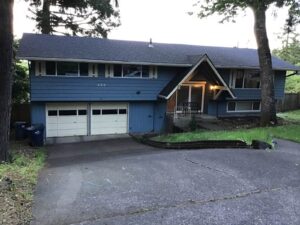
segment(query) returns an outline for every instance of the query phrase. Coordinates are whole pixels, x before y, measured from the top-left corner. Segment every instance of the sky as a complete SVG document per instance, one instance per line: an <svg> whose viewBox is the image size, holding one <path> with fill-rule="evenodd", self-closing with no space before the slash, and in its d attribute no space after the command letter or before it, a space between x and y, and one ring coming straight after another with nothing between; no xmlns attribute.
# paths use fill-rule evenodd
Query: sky
<svg viewBox="0 0 300 225"><path fill-rule="evenodd" d="M119 7L121 18L121 26L115 29L109 34L108 38L113 39L127 40L148 41L151 37L153 42L174 43L203 45L250 48L256 48L256 43L254 35L253 26L254 22L251 10L247 10L239 15L235 23L228 22L221 24L219 22L222 17L215 15L205 19L199 19L195 14L191 16L187 12L197 12L197 8L193 7L195 0L119 0ZM278 37L282 31L287 13L285 9L276 10L276 16L274 16L275 9L270 8L267 13L267 23L269 40L271 49L277 48L281 47L281 41ZM16 37L20 38L24 32L37 32L33 21L28 18L29 13L27 3L23 0L15 0L14 13L14 32ZM300 33L299 27L298 32Z"/></svg>

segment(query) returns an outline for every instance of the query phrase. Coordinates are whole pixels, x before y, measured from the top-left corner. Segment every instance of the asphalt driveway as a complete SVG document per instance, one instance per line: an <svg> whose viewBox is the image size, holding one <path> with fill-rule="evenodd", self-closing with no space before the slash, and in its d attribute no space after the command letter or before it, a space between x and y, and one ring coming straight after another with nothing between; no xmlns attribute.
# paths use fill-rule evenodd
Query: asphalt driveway
<svg viewBox="0 0 300 225"><path fill-rule="evenodd" d="M133 224L137 225L160 224L177 225L188 224L273 224L300 224L300 145L285 141L278 141L278 148L274 151L250 150L176 150L161 150L139 144L129 138L112 140L74 144L65 144L48 147L49 155L46 168L41 172L35 196L35 200L33 213L35 218L32 224L54 224L110 225Z"/></svg>

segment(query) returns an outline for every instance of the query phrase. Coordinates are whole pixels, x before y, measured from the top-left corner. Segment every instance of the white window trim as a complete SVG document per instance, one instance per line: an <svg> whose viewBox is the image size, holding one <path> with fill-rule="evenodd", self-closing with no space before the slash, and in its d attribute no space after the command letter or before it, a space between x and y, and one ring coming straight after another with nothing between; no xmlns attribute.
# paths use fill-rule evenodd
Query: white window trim
<svg viewBox="0 0 300 225"><path fill-rule="evenodd" d="M46 62L48 61L36 61L35 66L35 75L37 76L54 77L82 77L80 78L89 77L97 77L98 75L98 64L92 63L88 63L88 76L81 76L80 73L80 63L82 62L75 62L73 63L77 63L78 71L77 70L77 75L59 75L57 72L57 61L54 61L55 65L55 74L49 75L51 74L46 74ZM95 70L95 73L90 73L90 67L93 66L94 66ZM40 72L39 66L41 65L42 70ZM63 61L58 61L61 62L65 62ZM51 62L53 62L52 60Z"/></svg>
<svg viewBox="0 0 300 225"><path fill-rule="evenodd" d="M106 77L114 78L131 79L157 79L158 75L157 74L157 70L158 72L157 66L145 65L135 65L134 63L134 66L141 66L141 73L139 77L130 77L124 76L124 65L129 65L127 64L117 64L119 65L120 65L122 69L121 70L121 76L115 76L114 71L114 67L116 64L106 64ZM145 77L144 78L142 74L143 70L143 66L145 66L149 67L149 76ZM130 63L129 66L131 65Z"/></svg>
<svg viewBox="0 0 300 225"><path fill-rule="evenodd" d="M227 101L226 112L229 113L240 113L255 112L261 112L261 101L245 101L247 102L251 102L252 104L252 110L234 110L234 111L227 109L229 108L229 104L230 102L234 102L235 104L239 102L246 102L244 101L229 101L228 103ZM254 102L260 102L259 109L260 110L253 110L253 106ZM236 109L236 104L235 107Z"/></svg>
<svg viewBox="0 0 300 225"><path fill-rule="evenodd" d="M261 88L261 81L260 83L260 87L258 88L246 88L244 87L245 85L245 73L248 71L253 71L255 70L246 69L248 70L242 69L244 70L240 69L234 69L232 70L231 70L229 82L230 88L235 89L242 89L244 90L248 89L253 90L260 90ZM236 71L239 71L237 70L242 70L243 72L243 86L242 88L237 88L235 87L236 81ZM255 71L257 71L256 69Z"/></svg>

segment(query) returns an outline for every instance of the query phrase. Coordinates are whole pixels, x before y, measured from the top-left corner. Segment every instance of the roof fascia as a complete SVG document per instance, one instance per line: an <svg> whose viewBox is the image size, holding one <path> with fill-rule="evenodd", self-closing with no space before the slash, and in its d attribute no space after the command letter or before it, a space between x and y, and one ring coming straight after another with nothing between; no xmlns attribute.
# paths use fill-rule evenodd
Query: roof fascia
<svg viewBox="0 0 300 225"><path fill-rule="evenodd" d="M118 64L142 65L164 66L181 67L190 67L193 65L189 64L180 64L164 63L138 62L117 61L100 60L84 59L78 59L60 58L51 58L33 57L19 57L18 55L17 59L24 60L43 61L55 61L74 62L78 62L97 63Z"/></svg>

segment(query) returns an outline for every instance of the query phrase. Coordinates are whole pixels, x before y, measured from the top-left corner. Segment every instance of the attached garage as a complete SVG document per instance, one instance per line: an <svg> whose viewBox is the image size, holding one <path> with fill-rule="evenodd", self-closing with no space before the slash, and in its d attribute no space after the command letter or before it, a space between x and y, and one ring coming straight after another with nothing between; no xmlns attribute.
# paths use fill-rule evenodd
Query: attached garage
<svg viewBox="0 0 300 225"><path fill-rule="evenodd" d="M106 134L119 134L126 133L129 131L127 130L128 124L128 104L124 103L94 103L96 104L91 104L91 135Z"/></svg>
<svg viewBox="0 0 300 225"><path fill-rule="evenodd" d="M77 136L82 135L88 135L88 129L87 104L79 104L65 103L63 104L47 104L46 111L46 136L49 137Z"/></svg>
<svg viewBox="0 0 300 225"><path fill-rule="evenodd" d="M120 134L128 132L128 103L49 103L46 107L46 137L80 136L89 135L112 134Z"/></svg>

